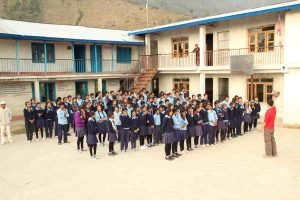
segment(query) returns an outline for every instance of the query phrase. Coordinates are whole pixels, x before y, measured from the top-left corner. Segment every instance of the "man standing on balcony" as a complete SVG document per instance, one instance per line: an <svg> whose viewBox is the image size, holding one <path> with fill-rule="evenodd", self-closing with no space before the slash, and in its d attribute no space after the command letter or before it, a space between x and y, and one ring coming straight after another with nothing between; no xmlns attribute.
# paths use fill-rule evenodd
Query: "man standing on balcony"
<svg viewBox="0 0 300 200"><path fill-rule="evenodd" d="M271 99L269 99L268 102L268 109L266 112L263 126L261 130L261 132L264 131L265 150L265 154L264 157L269 158L273 157L277 157L277 151L276 142L274 136L274 124L276 116L276 108L274 105L274 101Z"/></svg>
<svg viewBox="0 0 300 200"><path fill-rule="evenodd" d="M9 142L12 143L10 127L10 122L12 118L12 115L10 109L6 108L6 102L2 101L0 104L1 104L0 113L0 121L1 139L0 137L2 146L5 142L5 138L4 131L6 130L7 135L8 139Z"/></svg>
<svg viewBox="0 0 300 200"><path fill-rule="evenodd" d="M196 62L196 66L199 66L200 64L200 49L198 45L199 44L195 44L195 49L194 47L193 53L195 53Z"/></svg>

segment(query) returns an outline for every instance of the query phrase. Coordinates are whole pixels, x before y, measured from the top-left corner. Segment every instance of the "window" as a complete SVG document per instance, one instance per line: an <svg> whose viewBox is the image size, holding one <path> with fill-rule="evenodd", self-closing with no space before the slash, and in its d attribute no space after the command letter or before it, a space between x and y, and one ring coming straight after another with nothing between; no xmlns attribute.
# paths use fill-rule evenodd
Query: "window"
<svg viewBox="0 0 300 200"><path fill-rule="evenodd" d="M50 99L50 101L55 101L56 97L55 92L55 83L51 82L41 82L39 85L40 94L41 102L46 102L47 99Z"/></svg>
<svg viewBox="0 0 300 200"><path fill-rule="evenodd" d="M117 63L131 63L131 54L132 50L131 47L117 47Z"/></svg>
<svg viewBox="0 0 300 200"><path fill-rule="evenodd" d="M33 43L31 44L32 50L32 62L35 63L44 63L45 59L44 44L45 43ZM55 55L54 44L46 44L47 56L47 62L50 63L54 63L55 61Z"/></svg>
<svg viewBox="0 0 300 200"><path fill-rule="evenodd" d="M189 79L187 78L185 79L175 79L173 80L174 86L173 88L177 91L180 92L184 89L186 93L186 95L190 96L189 95Z"/></svg>
<svg viewBox="0 0 300 200"><path fill-rule="evenodd" d="M180 38L173 38L172 41L172 47L173 57L180 57L178 58L183 57L187 57L189 52L189 50L188 37L184 37Z"/></svg>
<svg viewBox="0 0 300 200"><path fill-rule="evenodd" d="M275 25L273 25L271 26L261 27L257 28L249 29L248 38L249 43L248 46L251 52L259 52L272 51L274 48L274 39Z"/></svg>
<svg viewBox="0 0 300 200"><path fill-rule="evenodd" d="M253 84L253 91L254 97L256 96L258 97L260 102L267 102L268 99L272 97L273 85L273 79L271 78L263 78L259 79L254 79ZM248 93L248 99L250 99L251 93L251 79L248 79L248 84L247 82L248 88L247 86L248 90L247 95Z"/></svg>
<svg viewBox="0 0 300 200"><path fill-rule="evenodd" d="M227 32L218 32L218 49L220 50L224 50L229 49L229 31L225 31Z"/></svg>

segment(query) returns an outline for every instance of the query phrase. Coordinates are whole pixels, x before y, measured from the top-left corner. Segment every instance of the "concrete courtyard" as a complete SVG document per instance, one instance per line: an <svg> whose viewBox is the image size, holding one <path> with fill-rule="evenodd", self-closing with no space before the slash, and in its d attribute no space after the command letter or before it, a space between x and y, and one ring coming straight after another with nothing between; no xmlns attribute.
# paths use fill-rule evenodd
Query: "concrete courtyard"
<svg viewBox="0 0 300 200"><path fill-rule="evenodd" d="M264 150L263 135L257 131L229 141L220 145L190 152L171 162L164 160L164 145L135 152L130 152L111 157L107 156L108 146L98 148L99 161L90 159L88 152L80 153L76 152L76 137L70 136L71 143L58 146L56 139L29 143L25 139L25 135L14 136L14 143L0 146L0 199L7 200L62 200L66 199L77 200L103 199L108 200L158 200L162 199L183 200L249 200L300 200L300 135L298 129L291 129L277 128L276 137L279 157L268 159L262 157Z"/></svg>

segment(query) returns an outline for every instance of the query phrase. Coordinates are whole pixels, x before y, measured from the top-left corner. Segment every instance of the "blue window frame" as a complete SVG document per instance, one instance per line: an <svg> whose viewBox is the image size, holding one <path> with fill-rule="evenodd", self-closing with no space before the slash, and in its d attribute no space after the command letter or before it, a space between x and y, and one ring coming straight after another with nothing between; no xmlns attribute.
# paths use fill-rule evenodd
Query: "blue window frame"
<svg viewBox="0 0 300 200"><path fill-rule="evenodd" d="M131 56L132 48L130 47L117 47L117 63L131 63Z"/></svg>
<svg viewBox="0 0 300 200"><path fill-rule="evenodd" d="M39 89L41 102L46 102L48 98L49 99L51 100L49 101L55 101L56 99L56 92L55 83L53 82L40 82L39 85Z"/></svg>
<svg viewBox="0 0 300 200"><path fill-rule="evenodd" d="M32 62L35 63L44 63L45 60L44 43L31 43L32 51ZM47 56L47 63L54 63L55 61L55 51L54 44L48 44L47 42L46 46Z"/></svg>

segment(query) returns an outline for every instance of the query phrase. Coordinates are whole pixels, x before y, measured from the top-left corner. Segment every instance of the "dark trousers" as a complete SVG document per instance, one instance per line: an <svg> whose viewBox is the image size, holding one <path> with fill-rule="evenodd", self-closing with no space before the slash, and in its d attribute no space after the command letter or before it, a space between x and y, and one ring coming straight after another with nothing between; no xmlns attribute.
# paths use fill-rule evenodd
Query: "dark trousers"
<svg viewBox="0 0 300 200"><path fill-rule="evenodd" d="M52 138L53 132L53 120L47 120L46 119L45 124L46 137L48 137Z"/></svg>
<svg viewBox="0 0 300 200"><path fill-rule="evenodd" d="M186 140L187 149L191 149L191 137L189 135Z"/></svg>
<svg viewBox="0 0 300 200"><path fill-rule="evenodd" d="M146 136L147 142L147 143L149 146L152 142L152 135L148 135Z"/></svg>
<svg viewBox="0 0 300 200"><path fill-rule="evenodd" d="M228 139L231 135L231 137L235 136L235 128L228 128L227 137Z"/></svg>
<svg viewBox="0 0 300 200"><path fill-rule="evenodd" d="M161 141L162 137L161 130L161 126L156 126L155 124L154 133L154 142L155 144L159 144Z"/></svg>
<svg viewBox="0 0 300 200"><path fill-rule="evenodd" d="M183 151L184 149L184 140L180 141L180 151Z"/></svg>
<svg viewBox="0 0 300 200"><path fill-rule="evenodd" d="M254 119L253 121L253 125L255 129L257 127L257 123L258 119Z"/></svg>
<svg viewBox="0 0 300 200"><path fill-rule="evenodd" d="M237 118L236 121L236 133L237 135L241 135L242 123L242 118Z"/></svg>
<svg viewBox="0 0 300 200"><path fill-rule="evenodd" d="M136 143L137 137L137 133L132 132L130 135L129 139L131 143L131 149L136 149Z"/></svg>
<svg viewBox="0 0 300 200"><path fill-rule="evenodd" d="M209 144L211 145L215 143L216 133L216 127L214 126L209 125L208 130Z"/></svg>
<svg viewBox="0 0 300 200"><path fill-rule="evenodd" d="M101 143L105 143L107 133L102 133L104 134L99 134L99 142Z"/></svg>
<svg viewBox="0 0 300 200"><path fill-rule="evenodd" d="M81 148L81 151L84 147L83 146L84 140L84 136L80 137L78 137L77 140L77 149L80 150Z"/></svg>
<svg viewBox="0 0 300 200"><path fill-rule="evenodd" d="M33 133L35 128L34 124L28 121L25 121L25 126L26 132L27 140L30 140L31 142L33 135Z"/></svg>
<svg viewBox="0 0 300 200"><path fill-rule="evenodd" d="M195 146L199 144L199 136L195 136L194 139L194 144Z"/></svg>
<svg viewBox="0 0 300 200"><path fill-rule="evenodd" d="M128 148L129 137L130 131L129 129L125 129L121 128L120 132L121 142L121 146L120 144L121 150L121 151L125 150L126 152Z"/></svg>
<svg viewBox="0 0 300 200"><path fill-rule="evenodd" d="M252 128L252 123L244 122L244 133L245 133L251 130Z"/></svg>
<svg viewBox="0 0 300 200"><path fill-rule="evenodd" d="M202 134L200 140L200 145L206 144L204 145L208 144L208 125L206 124L205 123L202 127Z"/></svg>
<svg viewBox="0 0 300 200"><path fill-rule="evenodd" d="M58 124L58 142L61 143L62 141L62 136L65 144L66 142L67 144L68 139L67 141L67 125L64 125Z"/></svg>
<svg viewBox="0 0 300 200"><path fill-rule="evenodd" d="M224 141L226 138L227 132L227 128L223 129L221 131L221 141Z"/></svg>
<svg viewBox="0 0 300 200"><path fill-rule="evenodd" d="M38 130L40 129L41 134L41 138L43 138L44 133L43 135L43 128L40 128L38 129L37 127L35 130L36 135L36 139L40 138L39 137L38 134Z"/></svg>
<svg viewBox="0 0 300 200"><path fill-rule="evenodd" d="M175 142L173 143L172 144L172 152L173 154L177 153L178 143L179 142Z"/></svg>
<svg viewBox="0 0 300 200"><path fill-rule="evenodd" d="M117 135L117 141L120 142L121 140L121 134L120 136L121 132L121 126L120 125L116 125L117 127L118 132Z"/></svg>
<svg viewBox="0 0 300 200"><path fill-rule="evenodd" d="M109 142L109 150L110 154L112 152L114 152L114 142Z"/></svg>
<svg viewBox="0 0 300 200"><path fill-rule="evenodd" d="M143 146L144 144L144 138L145 136L140 135L140 146Z"/></svg>
<svg viewBox="0 0 300 200"><path fill-rule="evenodd" d="M172 144L165 144L165 154L166 156L170 156L171 152L171 150Z"/></svg>
<svg viewBox="0 0 300 200"><path fill-rule="evenodd" d="M90 145L89 146L90 156L95 156L96 154L97 148L97 144L92 144Z"/></svg>
<svg viewBox="0 0 300 200"><path fill-rule="evenodd" d="M55 136L58 136L58 130L59 132L58 127L58 118L56 116L55 121Z"/></svg>

